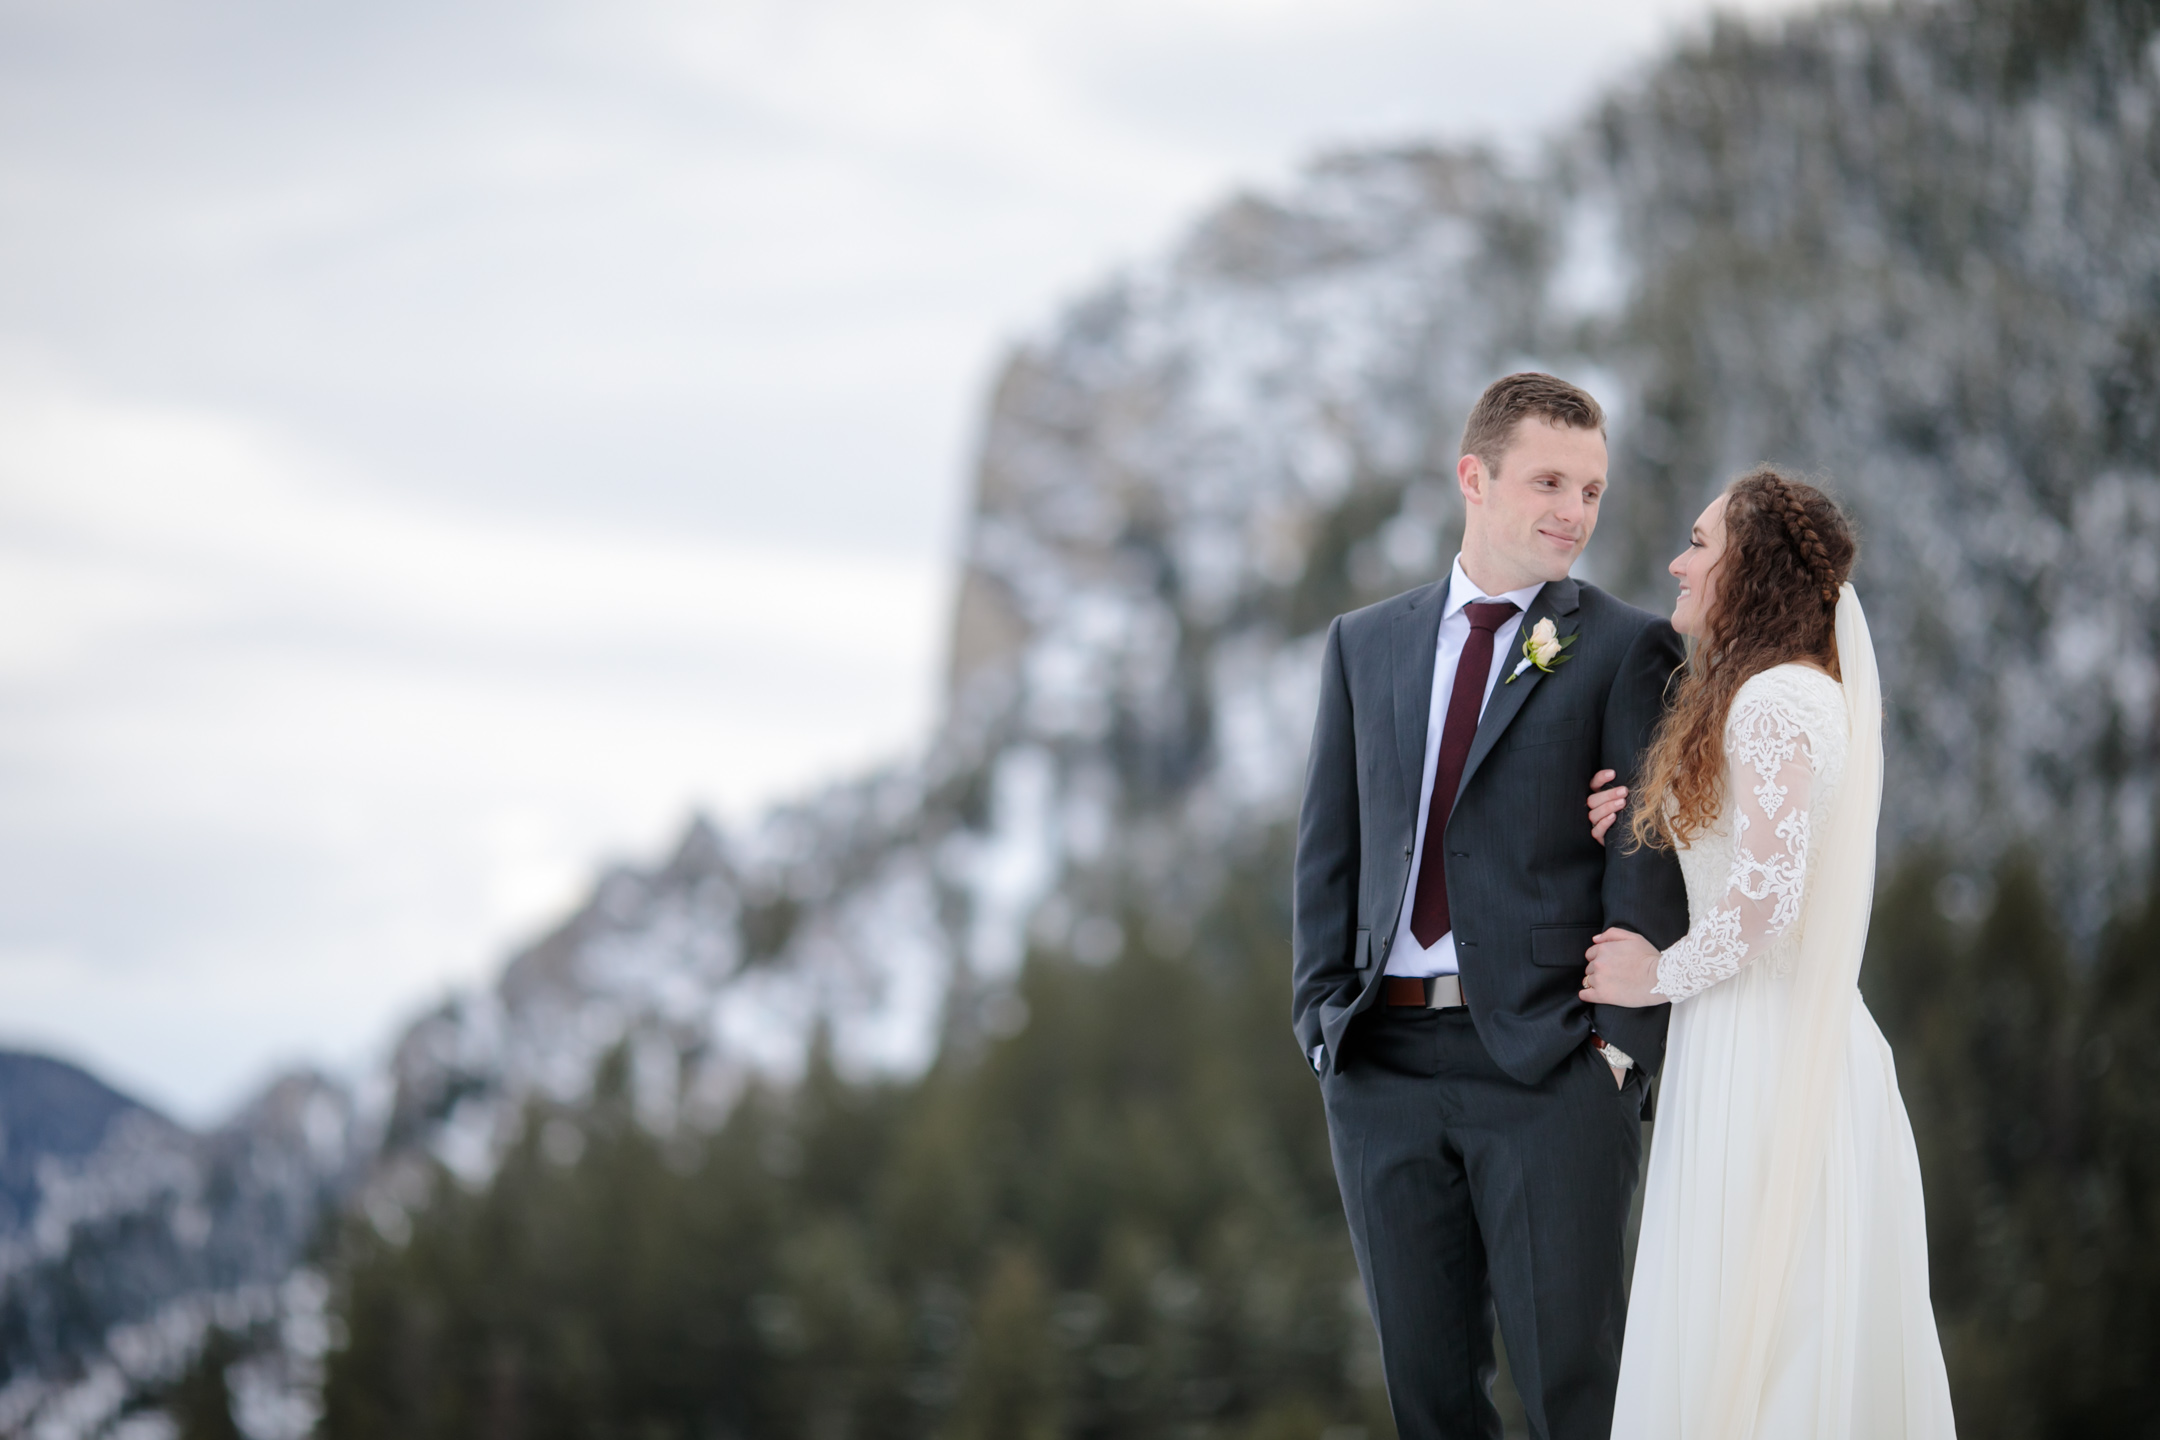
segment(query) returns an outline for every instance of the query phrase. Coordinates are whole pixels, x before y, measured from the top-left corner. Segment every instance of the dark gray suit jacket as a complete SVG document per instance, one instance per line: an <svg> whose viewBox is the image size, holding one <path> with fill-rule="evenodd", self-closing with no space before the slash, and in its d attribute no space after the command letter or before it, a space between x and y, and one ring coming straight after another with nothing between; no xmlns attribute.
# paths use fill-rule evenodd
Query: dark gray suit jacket
<svg viewBox="0 0 2160 1440"><path fill-rule="evenodd" d="M1662 1061L1669 1008L1590 1007L1578 999L1591 937L1605 926L1624 926L1665 949L1688 930L1684 881L1671 851L1629 850L1616 826L1606 847L1592 839L1584 806L1592 773L1610 767L1631 785L1684 652L1668 622L1570 578L1545 585L1523 620L1516 647L1484 710L1446 830L1448 895L1464 992L1477 1033L1498 1066L1517 1080L1534 1085L1597 1031L1654 1075ZM1293 1023L1302 1050L1325 1044L1328 1064L1340 1069L1344 1034L1352 1019L1375 1003L1409 879L1440 621L1448 584L1445 579L1334 620L1328 634L1295 859ZM1574 642L1550 675L1531 667L1509 683L1524 636L1548 615Z"/></svg>

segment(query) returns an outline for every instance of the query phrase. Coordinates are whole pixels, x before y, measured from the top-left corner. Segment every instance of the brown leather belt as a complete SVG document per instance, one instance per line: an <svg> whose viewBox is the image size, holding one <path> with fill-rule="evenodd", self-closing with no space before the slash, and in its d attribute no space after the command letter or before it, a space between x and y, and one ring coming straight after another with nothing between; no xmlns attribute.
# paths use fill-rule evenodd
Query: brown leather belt
<svg viewBox="0 0 2160 1440"><path fill-rule="evenodd" d="M1461 1007L1465 1005L1459 975L1442 975L1431 977L1384 976L1384 1001L1389 1006L1413 1007L1443 1010Z"/></svg>

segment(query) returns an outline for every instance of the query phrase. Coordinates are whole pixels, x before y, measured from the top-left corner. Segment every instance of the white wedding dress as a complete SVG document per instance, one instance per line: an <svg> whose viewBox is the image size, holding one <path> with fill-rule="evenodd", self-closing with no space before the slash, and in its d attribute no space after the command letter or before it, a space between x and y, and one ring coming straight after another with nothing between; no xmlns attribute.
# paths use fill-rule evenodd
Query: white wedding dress
<svg viewBox="0 0 2160 1440"><path fill-rule="evenodd" d="M1954 1435L1948 1387L1929 1296L1921 1175L1890 1052L1855 986L1871 897L1880 776L1880 700L1864 618L1849 585L1837 616L1843 686L1812 666L1782 665L1749 679L1736 694L1725 729L1726 799L1716 824L1681 851L1691 931L1660 958L1659 991L1674 999L1617 1395L1613 1440L1947 1440Z"/></svg>

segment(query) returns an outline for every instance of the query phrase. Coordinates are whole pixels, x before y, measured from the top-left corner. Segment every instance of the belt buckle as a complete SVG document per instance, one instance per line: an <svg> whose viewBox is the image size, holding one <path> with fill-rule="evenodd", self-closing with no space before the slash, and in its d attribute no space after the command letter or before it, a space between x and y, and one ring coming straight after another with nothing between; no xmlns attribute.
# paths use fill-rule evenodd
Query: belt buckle
<svg viewBox="0 0 2160 1440"><path fill-rule="evenodd" d="M1459 974L1444 974L1427 978L1425 984L1427 995L1426 1006L1430 1009L1439 1010L1463 1007L1464 1003Z"/></svg>

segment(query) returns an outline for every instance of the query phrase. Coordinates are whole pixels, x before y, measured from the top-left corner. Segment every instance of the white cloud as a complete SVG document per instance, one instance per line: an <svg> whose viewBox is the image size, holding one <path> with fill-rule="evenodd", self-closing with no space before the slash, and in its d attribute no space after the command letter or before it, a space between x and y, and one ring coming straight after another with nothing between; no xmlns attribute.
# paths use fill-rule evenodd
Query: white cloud
<svg viewBox="0 0 2160 1440"><path fill-rule="evenodd" d="M0 688L9 718L0 739L8 802L0 833L18 888L1 907L0 976L14 1033L58 1038L198 1112L250 1079L268 1056L310 1047L351 1056L418 997L491 961L496 947L570 903L599 850L650 850L698 799L742 813L766 797L905 749L927 723L943 578L932 561L735 544L702 535L619 534L430 506L359 480L233 419L115 403L28 380L18 371L0 393Z"/></svg>

